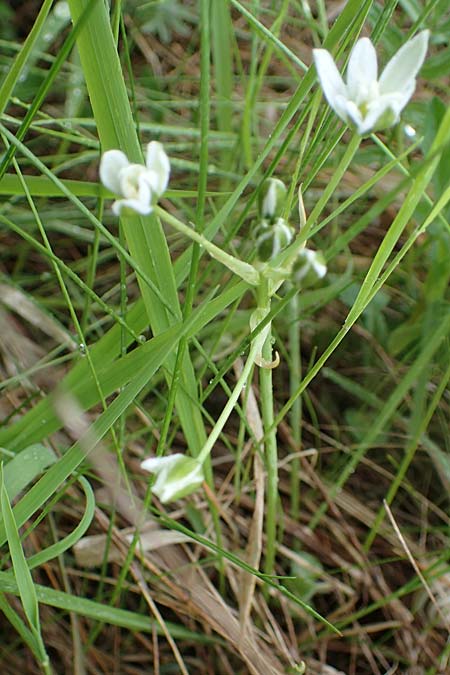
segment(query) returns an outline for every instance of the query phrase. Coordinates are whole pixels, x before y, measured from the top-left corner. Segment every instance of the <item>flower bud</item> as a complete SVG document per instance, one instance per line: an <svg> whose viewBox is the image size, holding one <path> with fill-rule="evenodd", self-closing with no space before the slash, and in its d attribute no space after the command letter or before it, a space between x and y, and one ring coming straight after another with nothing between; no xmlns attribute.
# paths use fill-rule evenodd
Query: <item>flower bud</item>
<svg viewBox="0 0 450 675"><path fill-rule="evenodd" d="M274 178L268 178L263 184L258 196L258 207L260 219L273 222L282 215L286 200L287 190L284 184L281 180Z"/></svg>
<svg viewBox="0 0 450 675"><path fill-rule="evenodd" d="M156 480L152 488L152 490L159 498L163 503L174 501L190 494L199 488L202 484L204 480L204 476L202 466L195 458L189 457L180 453L163 457L155 457L144 460L141 464L141 468L155 474Z"/></svg>
<svg viewBox="0 0 450 675"><path fill-rule="evenodd" d="M308 248L301 249L293 266L291 280L293 284L297 284L304 288L312 285L325 276L327 269L324 257L322 253Z"/></svg>
<svg viewBox="0 0 450 675"><path fill-rule="evenodd" d="M294 235L294 229L282 218L278 218L272 224L265 220L261 221L254 232L256 251L257 258L261 261L265 262L273 259L292 242Z"/></svg>

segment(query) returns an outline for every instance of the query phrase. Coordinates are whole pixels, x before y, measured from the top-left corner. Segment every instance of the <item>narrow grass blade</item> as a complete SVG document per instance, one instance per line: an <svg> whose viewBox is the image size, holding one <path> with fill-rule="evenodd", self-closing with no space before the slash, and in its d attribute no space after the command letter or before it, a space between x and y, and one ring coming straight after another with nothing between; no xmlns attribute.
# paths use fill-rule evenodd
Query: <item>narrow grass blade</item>
<svg viewBox="0 0 450 675"><path fill-rule="evenodd" d="M150 633L154 631L159 635L163 634L161 627L157 622L139 612L133 612L105 605L87 598L79 597L41 585L36 584L35 588L38 602L63 610L65 612L73 612L85 617L129 630ZM183 626L169 622L165 622L172 636L177 639L183 639L206 644L223 643L220 639L208 636L195 631L190 631ZM18 586L12 575L1 570L0 575L0 590L5 593L19 594Z"/></svg>
<svg viewBox="0 0 450 675"><path fill-rule="evenodd" d="M44 0L32 29L29 34L25 42L17 56L12 66L8 71L6 76L0 88L0 116L3 114L15 87L43 28L47 16L53 3L53 0Z"/></svg>
<svg viewBox="0 0 450 675"><path fill-rule="evenodd" d="M7 538L14 572L20 596L26 617L31 627L37 632L39 631L39 620L38 605L33 582L23 551L18 530L11 507L4 481L3 469L0 467L0 501L2 510L3 524Z"/></svg>

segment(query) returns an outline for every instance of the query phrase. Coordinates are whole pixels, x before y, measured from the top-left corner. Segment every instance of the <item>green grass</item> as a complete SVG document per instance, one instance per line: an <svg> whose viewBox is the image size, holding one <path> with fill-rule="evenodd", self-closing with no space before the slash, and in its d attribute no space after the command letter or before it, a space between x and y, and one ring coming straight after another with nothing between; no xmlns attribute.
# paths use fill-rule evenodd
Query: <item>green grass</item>
<svg viewBox="0 0 450 675"><path fill-rule="evenodd" d="M444 0L349 1L344 4L290 0L116 2L110 16L104 1L69 0L71 23L59 3L28 3L14 14L0 1L0 45L0 140L0 394L0 498L0 665L2 673L24 672L231 673L338 672L365 674L391 672L445 673L448 666L450 434L449 365L450 198L449 11ZM372 37L383 65L410 36L426 27L431 31L430 48L413 96L396 127L361 139L338 119L322 97L312 62L312 47L325 46L343 65L360 34ZM127 213L119 220L111 213L112 194L98 182L100 153L117 148L138 163L150 139L163 142L172 166L169 188L150 216ZM270 263L270 281L255 258L258 193L266 177L283 179L289 192L282 214L296 230L295 242ZM173 504L161 505L139 465L145 457L180 452L205 460L203 489ZM303 287L279 276L304 244L323 253L329 271L323 280ZM275 369L259 368L253 360L273 361L277 351L281 362ZM300 231L298 189L300 185L307 221Z"/></svg>

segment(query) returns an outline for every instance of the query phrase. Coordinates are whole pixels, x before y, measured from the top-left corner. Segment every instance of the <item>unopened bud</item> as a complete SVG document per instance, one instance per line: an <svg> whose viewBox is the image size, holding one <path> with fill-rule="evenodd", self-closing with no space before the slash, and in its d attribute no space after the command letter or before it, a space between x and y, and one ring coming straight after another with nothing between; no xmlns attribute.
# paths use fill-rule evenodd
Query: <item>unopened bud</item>
<svg viewBox="0 0 450 675"><path fill-rule="evenodd" d="M293 265L291 280L293 284L297 284L304 288L312 285L325 276L327 269L324 257L322 253L308 248L303 248L299 253Z"/></svg>
<svg viewBox="0 0 450 675"><path fill-rule="evenodd" d="M141 464L141 468L155 474L156 480L152 488L152 492L156 494L163 503L175 501L190 494L199 488L202 484L204 480L204 476L202 466L195 458L189 457L180 453L163 457L157 457L146 459Z"/></svg>
<svg viewBox="0 0 450 675"><path fill-rule="evenodd" d="M259 193L258 201L259 213L260 219L273 222L282 215L286 200L287 190L284 184L281 180L274 178L270 178L265 180Z"/></svg>
<svg viewBox="0 0 450 675"><path fill-rule="evenodd" d="M257 258L261 261L265 262L273 259L292 242L294 235L294 230L284 219L279 218L272 224L264 220L259 224L254 233Z"/></svg>

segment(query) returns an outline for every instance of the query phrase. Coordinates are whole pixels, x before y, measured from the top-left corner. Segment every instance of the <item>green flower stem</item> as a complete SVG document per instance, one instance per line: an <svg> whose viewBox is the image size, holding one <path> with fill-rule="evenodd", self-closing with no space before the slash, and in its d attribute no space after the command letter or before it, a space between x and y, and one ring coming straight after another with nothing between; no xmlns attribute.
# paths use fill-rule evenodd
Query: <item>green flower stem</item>
<svg viewBox="0 0 450 675"><path fill-rule="evenodd" d="M272 369L261 367L259 371L259 377L261 408L265 442L264 453L267 476L266 523L265 531L266 537L266 552L264 570L265 574L272 574L275 562L278 501L278 460L276 430L274 423L273 394ZM258 307L270 310L270 302L269 283L267 279L263 279L258 290ZM262 360L270 363L272 359L272 333L270 327L262 349Z"/></svg>
<svg viewBox="0 0 450 675"><path fill-rule="evenodd" d="M299 304L298 293L291 298L288 308L289 314L289 345L291 361L290 374L290 395L294 394L301 379L302 375L301 360L300 327L298 320ZM299 519L300 511L300 458L296 455L291 462L290 481L290 514L292 519L296 521ZM296 445L296 450L300 451L301 441L302 403L302 397L298 396L293 403L291 411L291 423L292 435Z"/></svg>
<svg viewBox="0 0 450 675"><path fill-rule="evenodd" d="M235 406L241 393L248 381L259 349L257 339L253 339L246 363L238 380L223 410L209 436L206 442L196 459L202 463L207 459L224 426Z"/></svg>
<svg viewBox="0 0 450 675"><path fill-rule="evenodd" d="M251 285L258 286L260 282L260 274L253 266L234 257L224 251L197 232L184 224L175 217L156 205L154 210L158 216L169 224L175 229L189 238L207 251L215 259Z"/></svg>

